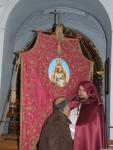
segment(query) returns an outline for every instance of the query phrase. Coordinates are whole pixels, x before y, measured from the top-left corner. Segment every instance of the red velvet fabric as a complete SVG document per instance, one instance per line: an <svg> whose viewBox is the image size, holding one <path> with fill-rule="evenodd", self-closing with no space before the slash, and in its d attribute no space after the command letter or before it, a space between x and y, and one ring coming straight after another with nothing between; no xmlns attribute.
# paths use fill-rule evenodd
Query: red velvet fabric
<svg viewBox="0 0 113 150"><path fill-rule="evenodd" d="M79 84L78 88L79 90L79 86L82 85L87 93L89 97L88 99L81 103L81 108L79 116L76 124L75 131L74 146L74 150L100 150L103 148L107 148L107 141L105 125L104 118L104 113L102 101L96 89L96 88L92 82L88 81L84 81ZM79 101L78 99L77 97L77 101Z"/></svg>
<svg viewBox="0 0 113 150"><path fill-rule="evenodd" d="M40 32L38 35L38 38L33 48L27 52L22 53L20 54L21 58L21 75L22 79L21 84L21 136L20 134L21 145L20 143L21 150L31 150L37 142L39 138L42 126L43 126L44 122L52 111L52 104L55 99L56 98L60 96L64 96L71 100L77 88L78 83L83 80L87 80L90 79L90 74L92 63L92 62L86 59L81 52L80 48L79 41L78 39L64 38L65 39L61 42L62 54L60 55L60 59L61 58L66 61L70 69L70 77L69 82L66 87L58 87L51 83L48 76L48 68L50 64L51 61L55 58L59 57L57 54L56 52L58 41L57 43L56 36L54 35L48 35Z"/></svg>

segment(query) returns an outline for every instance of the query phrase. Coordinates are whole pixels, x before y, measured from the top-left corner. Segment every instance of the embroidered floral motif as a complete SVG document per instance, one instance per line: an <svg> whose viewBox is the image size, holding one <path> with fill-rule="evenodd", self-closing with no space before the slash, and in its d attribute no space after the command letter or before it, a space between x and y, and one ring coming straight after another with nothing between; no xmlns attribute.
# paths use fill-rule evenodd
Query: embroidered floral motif
<svg viewBox="0 0 113 150"><path fill-rule="evenodd" d="M62 59L67 63L70 70L70 78L66 86L62 87L62 88L57 86L51 82L50 81L48 77L48 68L50 64L53 59L58 58L58 55L56 54L57 42L55 36L56 35L48 35L43 33L39 33L39 35L38 39L35 44L34 48L33 48L29 51L21 54L22 66L21 71L22 78L21 89L22 93L21 100L21 117L22 115L21 122L21 150L30 150L33 148L30 146L34 146L39 138L42 126L43 126L44 122L50 114L52 111L52 104L54 99L59 96L63 95L67 97L71 100L76 91L77 86L80 81L89 79L90 68L92 63L83 56L80 50L79 42L78 39L70 39L66 38L61 42L62 54L60 57Z"/></svg>

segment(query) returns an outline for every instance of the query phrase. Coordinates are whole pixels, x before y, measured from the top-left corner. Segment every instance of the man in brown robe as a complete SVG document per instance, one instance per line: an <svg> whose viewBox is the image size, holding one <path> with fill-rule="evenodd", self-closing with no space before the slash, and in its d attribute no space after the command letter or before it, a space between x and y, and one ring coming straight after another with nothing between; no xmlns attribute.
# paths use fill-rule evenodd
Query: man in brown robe
<svg viewBox="0 0 113 150"><path fill-rule="evenodd" d="M41 134L39 144L39 150L72 150L73 141L72 140L69 128L69 124L71 123L68 117L70 113L70 109L68 101L65 97L59 97L61 98L57 98L53 105L54 109L53 113L51 115L47 120L44 125Z"/></svg>

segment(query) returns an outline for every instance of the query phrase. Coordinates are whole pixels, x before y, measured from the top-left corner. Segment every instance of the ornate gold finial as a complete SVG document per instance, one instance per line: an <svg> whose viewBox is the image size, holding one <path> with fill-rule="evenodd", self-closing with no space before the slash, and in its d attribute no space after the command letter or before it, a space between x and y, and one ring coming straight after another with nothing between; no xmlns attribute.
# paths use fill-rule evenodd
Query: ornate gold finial
<svg viewBox="0 0 113 150"><path fill-rule="evenodd" d="M57 54L61 55L60 54L62 53L61 46L61 41L63 40L64 36L63 32L64 28L64 27L60 20L60 18L61 14L60 9L57 14L58 18L58 24L57 24L55 32L57 41L58 42L57 45ZM56 13L56 12L55 11L55 13Z"/></svg>
<svg viewBox="0 0 113 150"><path fill-rule="evenodd" d="M60 41L62 41L64 37L63 30L64 26L63 28L63 24L58 24L56 27L56 32L55 30L57 40Z"/></svg>
<svg viewBox="0 0 113 150"><path fill-rule="evenodd" d="M61 54L62 53L61 46L61 41L62 41L64 37L63 30L63 24L58 24L56 27L56 32L55 30L56 36L56 38L58 42L57 49L57 54Z"/></svg>

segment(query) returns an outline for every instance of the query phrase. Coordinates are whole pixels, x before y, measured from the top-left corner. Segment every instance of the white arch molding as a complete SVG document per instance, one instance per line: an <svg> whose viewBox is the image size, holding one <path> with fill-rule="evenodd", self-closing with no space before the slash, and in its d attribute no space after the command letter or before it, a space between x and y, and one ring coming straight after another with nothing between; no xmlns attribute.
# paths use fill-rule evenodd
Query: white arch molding
<svg viewBox="0 0 113 150"><path fill-rule="evenodd" d="M0 39L0 104L1 102L0 107L0 120L3 112L3 109L5 104L7 95L7 91L9 87L5 90L4 90L4 94L2 94L1 90L2 88L5 89L5 87L3 86L6 86L1 83L1 82L3 78L2 78L3 62L3 52L5 51L4 48L5 34L6 30L6 26L7 20L10 15L10 14L13 9L17 4L19 0L14 0L10 1L10 0L5 1L1 0L0 3L0 36L1 34ZM8 70L9 74L9 81L11 76L11 71L12 67L10 67L10 73Z"/></svg>
<svg viewBox="0 0 113 150"><path fill-rule="evenodd" d="M111 4L113 4L112 0L110 0L106 2L106 0L100 0L100 4L99 1L98 0L94 2L93 1L90 3L89 1L91 0L84 0L84 2L81 0L78 3L72 0L68 2L69 1L65 0L65 3L63 3L63 0L56 3L56 2L49 0L47 1L50 3L48 3L44 0L43 1L40 5L38 2L39 7L37 9L35 5L36 1L34 0L32 2L32 3L34 2L35 3L31 5L31 2L28 0L29 1L23 0L24 1L18 0L1 0L0 3L0 28L0 34L1 32L0 41L0 80L0 104L1 102L0 109L0 116L1 116L3 109L4 103L6 99L10 82L9 81L11 77L12 63L13 57L12 53L14 49L14 46L16 33L19 29L23 21L33 12L38 9L40 11L46 9L58 6L66 6L71 7L75 6L76 8L87 12L92 15L96 17L97 19L101 24L105 32L107 40L107 42L106 44L108 49L110 49L110 42L109 42L111 39L109 31L107 32L108 31L104 28L104 24L98 16L99 15L95 15L95 13L96 11L91 8L91 5L95 6L95 4L100 7L100 5L102 6L103 5L108 15L109 16L108 18L106 17L108 24L110 24L109 22L109 18L110 18L111 24L113 28L113 18ZM111 79L110 90L110 116L113 112L112 113L113 101L112 103L113 96L113 82ZM13 27L10 31L8 29L11 24L14 20ZM110 117L110 125L113 125L112 119ZM24 9L25 11L23 17L21 10ZM17 22L16 24L15 19L17 17L21 17L21 18L16 20ZM113 74L113 72L112 67L111 69L111 78ZM26 5L29 5L27 10L23 8L27 8ZM113 55L111 51L111 58L113 58ZM19 13L18 7L19 8L21 8ZM108 56L110 56L110 52L109 51ZM5 85L3 81L3 79L6 83ZM113 65L113 62L111 62L111 65ZM113 135L109 135L112 137L113 139ZM34 7L30 9L29 10L30 7ZM103 13L104 17L106 16ZM112 45L112 49L113 51L113 47ZM87 6L88 8L86 11ZM17 23L18 25L18 26L16 25ZM111 28L110 25L109 28ZM84 3L85 3L87 4L83 4ZM12 13L15 12L17 13ZM88 5L89 3L89 7Z"/></svg>
<svg viewBox="0 0 113 150"><path fill-rule="evenodd" d="M113 121L112 117L113 113L113 78L112 80L113 74L113 7L112 9L113 1L111 0L108 1L104 0L100 0L100 1L104 7L108 14L111 22L111 31L112 35L111 48L111 54L109 55L111 60L110 61L110 100L109 98L110 102L110 109L109 107L110 111L110 126L112 126L113 127ZM110 130L110 138L113 139L113 129L112 127Z"/></svg>

